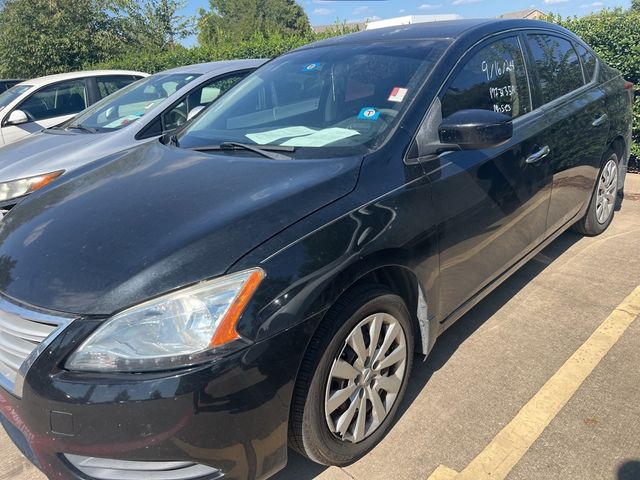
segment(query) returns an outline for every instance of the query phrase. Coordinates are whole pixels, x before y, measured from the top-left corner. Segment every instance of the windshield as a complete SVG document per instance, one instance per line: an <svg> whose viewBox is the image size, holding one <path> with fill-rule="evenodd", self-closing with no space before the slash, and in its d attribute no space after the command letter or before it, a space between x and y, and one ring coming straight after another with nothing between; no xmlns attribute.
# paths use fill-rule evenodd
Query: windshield
<svg viewBox="0 0 640 480"><path fill-rule="evenodd" d="M374 148L384 140L448 44L446 40L415 40L410 42L400 41L320 47L293 52L282 56L259 69L236 86L186 128L178 138L181 147L194 148L218 145L227 142L290 147L296 147L297 155L322 155L336 156L365 151Z"/></svg>
<svg viewBox="0 0 640 480"><path fill-rule="evenodd" d="M30 85L17 85L13 87L0 94L0 109L1 109L7 106L23 94L33 87Z"/></svg>
<svg viewBox="0 0 640 480"><path fill-rule="evenodd" d="M140 80L116 92L90 107L68 122L68 125L78 126L97 131L113 131L124 127L134 122L142 117L150 110L175 92L200 76L199 74L190 74L182 73L164 74L160 73Z"/></svg>

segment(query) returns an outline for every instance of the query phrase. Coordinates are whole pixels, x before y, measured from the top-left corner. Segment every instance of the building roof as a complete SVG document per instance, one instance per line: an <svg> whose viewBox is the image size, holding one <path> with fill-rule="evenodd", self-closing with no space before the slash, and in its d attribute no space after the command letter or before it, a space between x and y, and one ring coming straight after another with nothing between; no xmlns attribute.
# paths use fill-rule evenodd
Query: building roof
<svg viewBox="0 0 640 480"><path fill-rule="evenodd" d="M431 22L444 21L459 20L463 18L463 17L457 14L438 14L434 15L409 15L398 17L374 21L369 22L366 26L366 29L369 30L394 26L406 25Z"/></svg>
<svg viewBox="0 0 640 480"><path fill-rule="evenodd" d="M538 9L534 8L528 8L530 9L521 10L502 14L497 18L510 19L517 19L538 18L543 17L547 15L546 13Z"/></svg>

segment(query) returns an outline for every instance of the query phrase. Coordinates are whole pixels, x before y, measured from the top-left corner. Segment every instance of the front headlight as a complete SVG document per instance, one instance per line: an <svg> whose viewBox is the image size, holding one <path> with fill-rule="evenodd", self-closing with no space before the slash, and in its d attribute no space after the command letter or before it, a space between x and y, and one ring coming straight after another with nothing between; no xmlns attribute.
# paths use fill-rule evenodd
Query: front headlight
<svg viewBox="0 0 640 480"><path fill-rule="evenodd" d="M197 364L210 358L215 349L240 338L234 327L246 305L265 275L263 270L258 268L232 274L171 293L128 309L108 319L71 355L65 366L71 370L106 372L138 372L169 369Z"/></svg>
<svg viewBox="0 0 640 480"><path fill-rule="evenodd" d="M64 170L58 171L30 177L2 183L0 183L0 202L6 201L26 195L46 186L64 173Z"/></svg>

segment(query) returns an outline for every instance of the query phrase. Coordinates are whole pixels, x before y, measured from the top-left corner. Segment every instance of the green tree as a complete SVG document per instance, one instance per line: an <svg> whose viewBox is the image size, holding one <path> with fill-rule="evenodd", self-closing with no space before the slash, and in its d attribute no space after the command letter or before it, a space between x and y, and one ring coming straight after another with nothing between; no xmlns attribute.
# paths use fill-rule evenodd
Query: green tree
<svg viewBox="0 0 640 480"><path fill-rule="evenodd" d="M256 35L267 37L274 34L282 36L308 36L311 30L309 20L303 8L293 0L209 0L209 11L200 8L198 23L198 39L202 45L212 45L224 42L236 42L250 39Z"/></svg>
<svg viewBox="0 0 640 480"><path fill-rule="evenodd" d="M175 47L179 41L194 33L194 18L178 14L187 4L187 0L145 0L141 1L131 0L114 0L114 15L123 25L122 29L127 32L131 44L135 44L137 49L153 49L162 50L169 47Z"/></svg>
<svg viewBox="0 0 640 480"><path fill-rule="evenodd" d="M631 5L631 9L636 11L640 12L640 0L632 0Z"/></svg>
<svg viewBox="0 0 640 480"><path fill-rule="evenodd" d="M122 50L124 37L115 18L109 14L105 0L6 0L0 15L0 73L6 77L21 77L28 78L48 74L80 69L83 65L102 61Z"/></svg>

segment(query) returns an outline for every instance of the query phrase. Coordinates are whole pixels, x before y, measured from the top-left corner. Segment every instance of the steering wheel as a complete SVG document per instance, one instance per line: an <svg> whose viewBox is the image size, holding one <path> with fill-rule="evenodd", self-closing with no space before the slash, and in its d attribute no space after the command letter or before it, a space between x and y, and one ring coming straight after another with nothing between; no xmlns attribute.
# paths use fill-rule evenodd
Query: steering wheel
<svg viewBox="0 0 640 480"><path fill-rule="evenodd" d="M174 128L181 125L187 121L187 115L180 110L175 109L168 113L168 124L173 126Z"/></svg>

